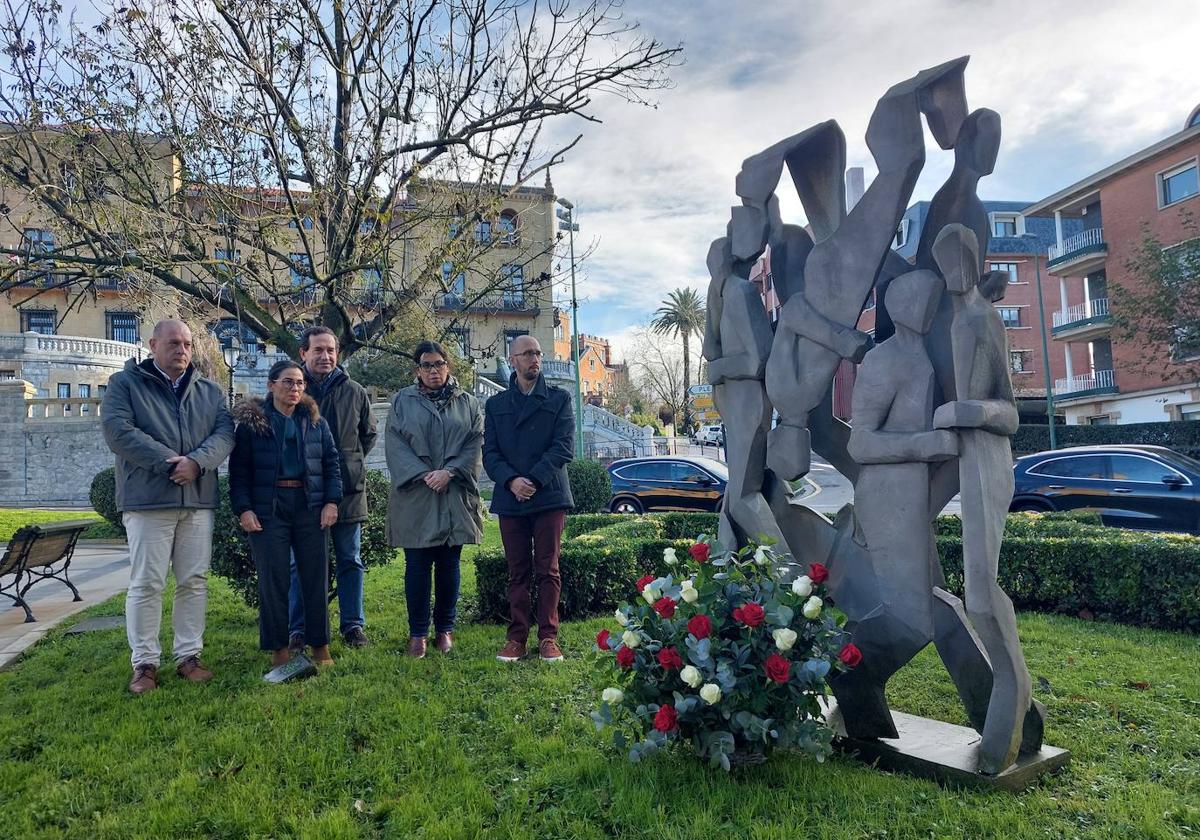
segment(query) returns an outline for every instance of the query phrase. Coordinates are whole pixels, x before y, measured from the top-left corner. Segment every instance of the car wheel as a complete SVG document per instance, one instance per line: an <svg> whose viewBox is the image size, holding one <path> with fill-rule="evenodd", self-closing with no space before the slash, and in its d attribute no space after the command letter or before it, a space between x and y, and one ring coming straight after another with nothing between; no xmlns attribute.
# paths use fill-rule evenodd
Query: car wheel
<svg viewBox="0 0 1200 840"><path fill-rule="evenodd" d="M723 502L723 497L718 497L713 503L712 512L720 513Z"/></svg>
<svg viewBox="0 0 1200 840"><path fill-rule="evenodd" d="M629 497L621 497L614 500L611 504L610 508L611 512L619 514L641 514L643 511L643 507L637 499Z"/></svg>
<svg viewBox="0 0 1200 840"><path fill-rule="evenodd" d="M1042 513L1054 511L1054 507L1050 503L1031 500L1022 500L1013 503L1009 508L1010 512L1037 512Z"/></svg>

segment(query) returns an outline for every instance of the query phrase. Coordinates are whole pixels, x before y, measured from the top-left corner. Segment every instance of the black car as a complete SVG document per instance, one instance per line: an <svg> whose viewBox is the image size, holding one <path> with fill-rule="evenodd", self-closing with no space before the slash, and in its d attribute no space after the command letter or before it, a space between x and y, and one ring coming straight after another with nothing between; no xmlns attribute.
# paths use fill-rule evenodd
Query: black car
<svg viewBox="0 0 1200 840"><path fill-rule="evenodd" d="M638 513L654 510L687 510L718 511L728 480L728 472L725 464L709 458L676 456L657 456L621 459L609 465L613 495L609 510L619 513Z"/></svg>
<svg viewBox="0 0 1200 840"><path fill-rule="evenodd" d="M1014 463L1015 488L1010 511L1041 511L1095 509L1106 525L1138 529L1200 533L1200 461L1163 447L1140 445L1076 447L1024 456Z"/></svg>

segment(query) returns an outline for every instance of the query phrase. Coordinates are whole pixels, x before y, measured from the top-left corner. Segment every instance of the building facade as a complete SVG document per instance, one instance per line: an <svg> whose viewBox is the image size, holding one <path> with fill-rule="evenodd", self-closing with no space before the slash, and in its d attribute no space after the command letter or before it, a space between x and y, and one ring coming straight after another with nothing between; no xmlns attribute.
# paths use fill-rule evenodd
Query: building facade
<svg viewBox="0 0 1200 840"><path fill-rule="evenodd" d="M1054 281L1053 352L1062 359L1061 374L1056 377L1055 399L1070 424L1105 424L1200 419L1200 384L1191 365L1197 354L1120 336L1109 290L1117 284L1129 288L1144 281L1132 275L1129 263L1148 234L1168 248L1196 235L1186 225L1187 216L1200 214L1200 112L1199 108L1190 115L1184 129L1077 182L1024 209L1024 216L1052 216L1056 227L1046 269Z"/></svg>

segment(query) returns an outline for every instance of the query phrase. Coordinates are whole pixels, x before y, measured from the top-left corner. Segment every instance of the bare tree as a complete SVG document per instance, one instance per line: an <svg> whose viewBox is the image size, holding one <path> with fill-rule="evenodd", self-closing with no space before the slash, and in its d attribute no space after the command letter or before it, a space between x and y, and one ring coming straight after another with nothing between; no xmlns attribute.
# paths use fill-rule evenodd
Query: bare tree
<svg viewBox="0 0 1200 840"><path fill-rule="evenodd" d="M683 416L687 399L683 361L675 346L666 344L651 327L639 327L632 332L631 349L627 358L631 378L638 388L672 413L677 425Z"/></svg>
<svg viewBox="0 0 1200 840"><path fill-rule="evenodd" d="M94 27L60 19L57 0L5 0L2 28L9 76L0 94L0 175L6 199L0 211L9 230L18 233L34 220L51 218L52 234L1 249L11 261L0 273L0 289L40 281L82 296L102 282L150 295L169 287L202 311L220 310L237 317L262 338L294 352L296 340L288 324L316 318L337 331L347 354L384 340L398 314L431 301L449 262L454 277L499 243L511 248L516 234L503 226L494 237L478 235L477 223L498 222L498 209L573 148L579 137L547 142L546 120L571 115L594 121L593 100L604 93L638 103L663 86L681 51L644 34L620 15L619 0L279 0L180 0L113 3ZM544 237L528 237L516 259L527 263L548 247ZM494 276L475 292L484 298L508 279ZM550 278L526 277L527 288Z"/></svg>

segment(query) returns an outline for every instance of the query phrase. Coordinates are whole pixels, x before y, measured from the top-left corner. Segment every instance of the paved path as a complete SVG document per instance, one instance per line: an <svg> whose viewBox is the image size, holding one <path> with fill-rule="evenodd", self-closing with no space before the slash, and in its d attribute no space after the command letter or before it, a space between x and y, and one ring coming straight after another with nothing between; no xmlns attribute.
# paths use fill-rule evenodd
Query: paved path
<svg viewBox="0 0 1200 840"><path fill-rule="evenodd" d="M42 581L31 588L26 597L37 621L25 624L25 612L6 598L0 598L4 603L0 608L0 668L4 668L51 629L70 616L104 601L127 588L129 580L128 550L124 547L94 547L85 545L77 548L69 570L69 576L84 600L74 603L70 589L55 580Z"/></svg>

